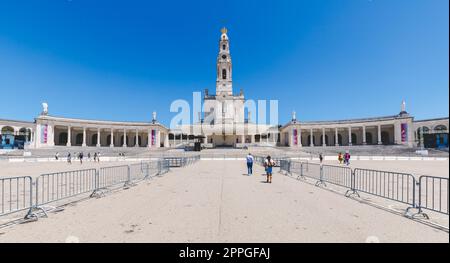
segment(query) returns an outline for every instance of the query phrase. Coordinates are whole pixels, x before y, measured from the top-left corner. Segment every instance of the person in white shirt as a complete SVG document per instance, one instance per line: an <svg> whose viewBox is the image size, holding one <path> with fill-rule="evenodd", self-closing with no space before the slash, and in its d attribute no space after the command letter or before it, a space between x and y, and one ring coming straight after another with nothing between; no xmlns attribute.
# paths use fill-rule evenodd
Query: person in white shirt
<svg viewBox="0 0 450 263"><path fill-rule="evenodd" d="M264 163L264 166L266 170L267 178L267 183L272 183L272 166L273 168L276 164L274 160L269 156L268 155Z"/></svg>

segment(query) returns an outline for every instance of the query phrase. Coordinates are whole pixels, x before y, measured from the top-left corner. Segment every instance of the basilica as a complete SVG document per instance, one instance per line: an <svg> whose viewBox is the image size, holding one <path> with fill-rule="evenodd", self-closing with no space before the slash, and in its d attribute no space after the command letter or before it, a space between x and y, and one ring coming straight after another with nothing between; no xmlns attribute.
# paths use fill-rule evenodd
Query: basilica
<svg viewBox="0 0 450 263"><path fill-rule="evenodd" d="M282 125L277 122L261 123L257 122L256 105L250 100L246 100L242 89L236 94L233 90L233 72L230 45L227 29L223 28L220 35L216 65L216 85L214 95L206 89L203 95L203 109L197 122L169 128L160 123L153 112L152 121L144 122L111 121L80 119L51 115L48 110L48 105L44 102L42 112L32 121L24 121L0 119L0 149L25 148L54 148L59 146L102 147L145 147L149 149L163 148L181 148L191 145L196 141L200 140L203 148L228 147L240 148L248 146L285 147L296 148L322 146L402 145L408 147L426 146L431 147L448 147L449 117L424 120L415 120L406 110L405 102L402 102L399 113L387 116L341 120L304 122L297 119L294 112L290 121Z"/></svg>

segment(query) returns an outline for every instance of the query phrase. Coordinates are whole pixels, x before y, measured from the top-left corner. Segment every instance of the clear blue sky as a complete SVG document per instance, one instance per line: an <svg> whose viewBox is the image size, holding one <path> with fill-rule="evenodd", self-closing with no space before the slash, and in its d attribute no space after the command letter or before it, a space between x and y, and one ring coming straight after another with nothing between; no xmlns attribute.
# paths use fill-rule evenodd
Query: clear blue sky
<svg viewBox="0 0 450 263"><path fill-rule="evenodd" d="M176 99L191 99L193 91L215 90L215 66L221 26L228 26L233 63L234 92L242 88L249 99L279 99L280 122L284 124L290 119L291 111L295 109L299 120L327 120L391 115L399 113L401 100L406 99L408 111L418 119L449 116L449 2L445 0L388 0L230 1L125 1L55 0L18 1L0 0L0 118L31 120L41 112L41 101L48 101L50 114L69 117L133 121L150 121L152 111L156 110L161 121L167 125L174 114L169 111L170 103Z"/></svg>

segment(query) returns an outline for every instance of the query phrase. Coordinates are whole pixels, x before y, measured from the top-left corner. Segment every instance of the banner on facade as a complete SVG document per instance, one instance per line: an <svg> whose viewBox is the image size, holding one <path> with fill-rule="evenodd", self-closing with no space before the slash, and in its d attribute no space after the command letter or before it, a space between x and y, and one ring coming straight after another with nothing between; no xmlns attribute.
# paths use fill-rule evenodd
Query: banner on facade
<svg viewBox="0 0 450 263"><path fill-rule="evenodd" d="M407 140L407 123L402 123L401 126L401 140L402 142L406 142Z"/></svg>
<svg viewBox="0 0 450 263"><path fill-rule="evenodd" d="M48 125L46 124L41 126L41 143L46 144L47 144L48 132Z"/></svg>
<svg viewBox="0 0 450 263"><path fill-rule="evenodd" d="M156 132L155 130L151 130L151 145L155 145L156 141Z"/></svg>
<svg viewBox="0 0 450 263"><path fill-rule="evenodd" d="M294 143L292 144L297 145L298 145L297 134L297 129L294 129L293 132L293 141Z"/></svg>

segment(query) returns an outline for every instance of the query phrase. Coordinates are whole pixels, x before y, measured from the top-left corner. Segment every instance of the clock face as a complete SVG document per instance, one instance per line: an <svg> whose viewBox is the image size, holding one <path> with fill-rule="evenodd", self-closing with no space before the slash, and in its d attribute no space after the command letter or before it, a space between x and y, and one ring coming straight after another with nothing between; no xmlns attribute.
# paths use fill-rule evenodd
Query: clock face
<svg viewBox="0 0 450 263"><path fill-rule="evenodd" d="M227 58L226 55L222 55L222 59L226 59Z"/></svg>

